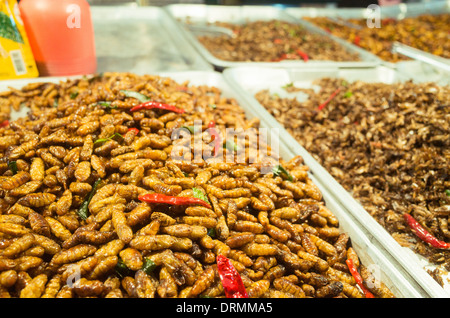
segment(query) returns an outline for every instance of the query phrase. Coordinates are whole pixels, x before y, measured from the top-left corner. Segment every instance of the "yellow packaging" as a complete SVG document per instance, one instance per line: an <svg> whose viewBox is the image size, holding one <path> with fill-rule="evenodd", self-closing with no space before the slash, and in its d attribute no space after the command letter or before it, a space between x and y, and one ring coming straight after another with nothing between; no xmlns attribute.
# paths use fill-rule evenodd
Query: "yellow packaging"
<svg viewBox="0 0 450 318"><path fill-rule="evenodd" d="M39 75L29 42L20 15L18 5L16 0L0 0L0 80L37 77Z"/></svg>

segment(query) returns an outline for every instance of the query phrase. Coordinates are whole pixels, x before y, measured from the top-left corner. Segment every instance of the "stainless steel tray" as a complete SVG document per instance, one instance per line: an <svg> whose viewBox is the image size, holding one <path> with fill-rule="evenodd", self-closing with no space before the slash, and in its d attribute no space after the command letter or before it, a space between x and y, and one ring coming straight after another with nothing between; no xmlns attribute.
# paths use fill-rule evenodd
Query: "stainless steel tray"
<svg viewBox="0 0 450 318"><path fill-rule="evenodd" d="M439 298L450 297L450 288L448 284L443 288L425 271L424 267L433 267L408 248L401 247L392 237L335 179L294 139L272 115L254 98L254 94L263 89L267 89L282 96L287 93L282 87L290 82L299 87L311 87L314 80L324 77L342 78L350 82L356 80L363 80L369 82L378 82L391 83L408 80L409 78L390 68L381 66L373 69L360 70L356 69L302 70L295 70L241 67L228 69L223 72L225 78L235 90L245 97L244 105L251 108L253 113L257 114L267 126L280 129L283 142L291 153L303 156L306 164L310 167L312 174L320 185L339 203L346 214L368 231L375 241L379 242L382 247L389 253L430 296Z"/></svg>
<svg viewBox="0 0 450 318"><path fill-rule="evenodd" d="M198 54L192 46L178 31L177 27L166 11L159 7L115 6L92 6L91 11L94 28L95 43L98 65L98 72L111 71L127 71L139 74L148 72L163 71L180 71L197 69L202 70L212 70L211 65Z"/></svg>
<svg viewBox="0 0 450 318"><path fill-rule="evenodd" d="M297 67L301 68L310 67L374 67L381 62L368 52L350 44L344 40L331 36L326 32L318 28L311 27L310 25L292 17L284 13L284 10L271 6L228 6L212 5L190 4L174 4L163 7L180 26L180 31L205 59L211 63L217 69L222 70L228 67L251 65L267 67L281 67L292 68ZM220 21L241 24L249 21L277 19L278 20L301 24L311 32L321 34L335 41L352 52L357 52L362 61L350 61L344 62L311 60L307 62L301 61L291 61L287 60L278 62L252 62L226 61L215 57L199 42L194 33L187 28L185 22L188 17L193 24L197 23L200 24L211 23Z"/></svg>
<svg viewBox="0 0 450 318"><path fill-rule="evenodd" d="M348 212L346 208L335 197L328 188L321 185L317 177L322 173L317 163L309 159L309 155L305 152L304 157L308 162L312 163L310 176L313 182L320 188L327 206L340 221L340 229L350 235L353 246L363 263L386 284L397 298L423 298L436 297L436 294L430 292L415 281L407 271L401 265L386 249L373 233L361 224L353 214ZM261 118L261 128L279 128L273 122L273 118L264 114L260 106L255 106L254 101L249 100L248 96L242 93L242 89L238 89L220 73L211 71L184 71L180 72L160 72L156 74L172 78L180 83L189 80L191 85L203 85L214 86L222 90L224 96L236 99L250 119L256 117ZM5 90L9 87L19 88L30 82L46 81L57 82L65 78L50 77L24 80L0 81L0 92ZM300 152L294 147L289 147L287 143L279 143L279 155L288 160ZM290 135L281 128L280 133L280 140L287 140ZM26 109L13 114L13 118L26 114Z"/></svg>
<svg viewBox="0 0 450 318"><path fill-rule="evenodd" d="M284 10L287 15L303 21L311 27L321 29L321 28L308 21L301 19L304 17L321 17L340 18L344 20L352 18L357 18L366 19L370 17L370 10L363 8L300 8L292 7ZM434 14L450 12L450 0L439 1L424 3L401 4L396 6L380 7L380 19L389 18L402 19L406 17L411 17L426 13ZM430 66L429 64L414 60L403 61L396 63L385 61L369 51L364 50L378 60L383 65L400 70L416 76L425 75L439 78L446 75L438 68ZM349 44L356 47L357 46L345 41Z"/></svg>

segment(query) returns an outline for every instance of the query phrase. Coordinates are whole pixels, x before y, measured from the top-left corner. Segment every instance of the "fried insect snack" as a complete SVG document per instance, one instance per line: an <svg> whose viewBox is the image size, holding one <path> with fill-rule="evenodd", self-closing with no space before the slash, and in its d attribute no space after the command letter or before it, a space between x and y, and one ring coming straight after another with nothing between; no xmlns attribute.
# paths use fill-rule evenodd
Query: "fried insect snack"
<svg viewBox="0 0 450 318"><path fill-rule="evenodd" d="M291 86L285 89L295 94L302 92L308 95L307 100L301 101L294 97L274 96L266 90L258 92L255 96L259 101L339 183L357 199L374 219L385 228L400 245L411 248L434 264L450 270L450 249L438 248L419 238L404 219L404 215L411 215L429 232L439 240L450 242L448 219L450 208L450 181L448 171L450 161L449 86L441 86L434 83L415 83L411 81L392 84L357 81L350 83L338 78L322 78L315 83L321 88L317 91ZM342 89L322 110L318 106L338 88ZM314 217L314 223L322 224L328 216L319 212L320 217ZM323 235L335 235L331 229L322 226L319 232Z"/></svg>
<svg viewBox="0 0 450 318"><path fill-rule="evenodd" d="M446 58L450 58L450 47L448 39L448 30L450 26L450 14L446 13L440 14L424 14L413 17L408 17L398 20L390 18L381 19L380 23L380 27L369 27L366 19L347 19L345 23L323 17L302 17L306 20L322 28L328 32L373 53L386 61L394 63L410 59L408 57L395 53L391 52L392 44L396 41L432 54Z"/></svg>
<svg viewBox="0 0 450 318"><path fill-rule="evenodd" d="M306 62L310 60L345 61L360 61L359 54L350 51L340 44L320 34L313 33L301 25L285 21L277 20L261 21L253 21L242 24L236 24L224 22L217 22L213 24L233 30L233 36L224 35L212 36L208 35L198 36L199 42L216 57L223 60L231 61L274 62L284 60L302 60Z"/></svg>
<svg viewBox="0 0 450 318"><path fill-rule="evenodd" d="M41 83L28 85L21 91L36 90L40 92L23 98L24 105L30 109L27 117L21 118L0 129L0 138L16 136L2 145L1 159L0 224L0 283L2 297L76 298L91 297L106 298L225 297L216 262L217 256L227 257L239 273L251 297L364 297L344 264L348 254L358 264L356 252L345 253L351 248L350 240L341 238L337 220L327 208L317 187L311 183L301 156L285 162L267 150L259 160L251 161L252 152L270 145L243 140L234 147L224 141L219 150L207 129L212 126L224 136L225 128L258 128L258 120L248 120L235 99L224 97L218 88L180 83L165 77L124 73L106 73L100 76L63 81L57 84ZM142 97L174 106L179 112L156 108L131 111ZM196 143L208 156L195 157L195 149L188 142ZM247 150L240 162L235 151L239 146ZM172 138L180 128L186 133L187 138ZM389 295L384 285L376 297ZM11 95L4 93L1 97L6 103ZM144 200L153 194L151 203Z"/></svg>

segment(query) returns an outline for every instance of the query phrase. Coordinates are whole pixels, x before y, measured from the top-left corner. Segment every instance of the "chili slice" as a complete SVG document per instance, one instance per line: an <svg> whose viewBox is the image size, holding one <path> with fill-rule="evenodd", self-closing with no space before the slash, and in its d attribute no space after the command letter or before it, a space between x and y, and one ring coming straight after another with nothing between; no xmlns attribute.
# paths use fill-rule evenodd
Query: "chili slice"
<svg viewBox="0 0 450 318"><path fill-rule="evenodd" d="M403 214L405 220L410 228L411 228L412 232L423 241L427 243L433 247L440 249L449 249L450 247L450 243L445 242L440 240L435 237L424 228L414 217L407 213Z"/></svg>
<svg viewBox="0 0 450 318"><path fill-rule="evenodd" d="M211 209L212 208L210 204L201 199L193 197L182 197L170 196L158 193L149 193L147 194L139 195L138 198L141 201L148 203L159 203L175 205L194 205L196 204L204 206Z"/></svg>
<svg viewBox="0 0 450 318"><path fill-rule="evenodd" d="M329 96L327 100L318 106L318 110L320 111L321 110L336 96L341 90L341 88L336 89L330 96Z"/></svg>
<svg viewBox="0 0 450 318"><path fill-rule="evenodd" d="M214 135L214 156L218 156L217 155L221 146L221 139L219 134L215 127L216 125L214 121L211 121L208 125L209 132L210 132L213 137Z"/></svg>
<svg viewBox="0 0 450 318"><path fill-rule="evenodd" d="M227 298L249 298L247 293L241 277L229 259L223 255L219 254L216 259L218 272L224 289L225 294Z"/></svg>
<svg viewBox="0 0 450 318"><path fill-rule="evenodd" d="M346 259L346 263L348 267L351 274L360 288L361 288L364 293L366 298L374 298L374 295L364 286L363 281L363 280L356 267L351 259Z"/></svg>
<svg viewBox="0 0 450 318"><path fill-rule="evenodd" d="M297 49L296 52L306 63L309 59L308 55L304 52L299 49Z"/></svg>
<svg viewBox="0 0 450 318"><path fill-rule="evenodd" d="M130 128L126 131L129 132L130 131L134 132L135 136L136 135L139 133L139 129L135 128Z"/></svg>
<svg viewBox="0 0 450 318"><path fill-rule="evenodd" d="M0 128L3 127L5 127L9 125L9 120L4 120L4 121L0 123Z"/></svg>
<svg viewBox="0 0 450 318"><path fill-rule="evenodd" d="M131 112L138 111L144 109L161 109L171 111L178 113L183 113L186 111L183 109L181 109L169 104L161 103L152 101L148 101L135 106L130 109Z"/></svg>

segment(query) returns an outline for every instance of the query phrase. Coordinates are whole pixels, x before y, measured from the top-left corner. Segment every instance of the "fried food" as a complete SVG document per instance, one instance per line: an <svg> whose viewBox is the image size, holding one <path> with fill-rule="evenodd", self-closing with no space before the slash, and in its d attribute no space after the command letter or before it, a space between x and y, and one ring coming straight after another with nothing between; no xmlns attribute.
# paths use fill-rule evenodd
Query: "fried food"
<svg viewBox="0 0 450 318"><path fill-rule="evenodd" d="M222 92L214 87L188 85L164 77L123 73L106 73L100 76L70 80L56 84L42 83L32 87L43 91L52 86L58 93L47 98L41 94L34 94L22 101L30 110L27 117L21 118L0 129L0 138L14 136L19 126L22 133L8 141L0 156L2 162L20 161L14 175L7 165L1 171L2 190L0 194L0 274L1 294L11 297L79 298L86 297L225 297L224 290L217 272L216 259L218 255L229 257L245 283L251 297L350 297L356 293L345 293L351 286L358 290L354 281L342 283L337 271L347 271L340 264L345 264L346 252L351 247L350 240L339 240L339 223L326 208L319 190L310 182L302 159L298 157L285 161L266 152L262 158L252 162L248 152L240 162L234 151L239 147L257 147L257 143L237 144L236 148L223 145L222 158L212 156L211 136L205 131L209 123L215 121L215 129L223 133L228 128L257 127L258 121L247 119L243 110L234 99L222 96ZM158 102L171 104L184 111L176 113L161 109L129 110L141 102L136 98L143 95ZM172 138L178 128L193 127L198 121L204 124L183 139ZM201 147L204 156L195 157L196 147L183 147L184 154L179 158L174 150L178 144L184 145L190 141ZM141 198L148 194L173 197L179 200L147 202ZM311 278L312 271L318 271L326 283L319 285ZM271 167L275 164L283 165L284 174L279 174L280 168L263 173L261 167ZM5 102L18 91L11 91L0 96ZM329 271L335 264L340 270ZM259 147L269 147L262 141Z"/></svg>
<svg viewBox="0 0 450 318"><path fill-rule="evenodd" d="M369 51L386 61L395 63L401 61L408 60L408 57L395 53L391 52L392 44L396 41L432 54L445 58L450 58L450 50L448 34L448 30L450 27L450 14L446 13L440 14L424 14L413 17L407 17L398 20L390 18L382 19L379 28L372 28L368 27L366 19L346 19L350 24L358 27L351 27L349 24L333 21L325 17L302 17L306 20L324 29L334 35L344 39Z"/></svg>
<svg viewBox="0 0 450 318"><path fill-rule="evenodd" d="M232 61L273 62L283 60L297 60L356 61L360 60L358 53L352 52L340 44L323 35L311 32L301 25L285 21L277 20L261 21L248 22L241 24L235 24L223 22L216 22L215 25L231 29L234 34L233 38L227 35L211 36L207 36L203 35L198 37L199 42L216 57L223 60Z"/></svg>
<svg viewBox="0 0 450 318"><path fill-rule="evenodd" d="M356 81L351 83L339 78L323 78L313 83L321 88L317 91L293 86L285 88L291 93L301 92L309 95L306 100L300 101L294 97L273 96L268 90L259 91L255 96L259 101L338 182L357 199L374 219L385 228L400 245L410 248L433 264L450 269L450 253L448 249L435 248L417 238L403 219L405 213L411 214L431 233L442 241L449 241L448 221L450 201L448 165L450 161L450 131L449 120L450 87L429 83L415 83L411 81L393 84ZM330 235L335 237L338 233L323 225L333 221L329 212L322 207L310 220L319 226L320 240ZM313 245L329 255L333 252L328 245L317 240L317 234L308 233ZM339 86L342 90L320 112L317 107Z"/></svg>

